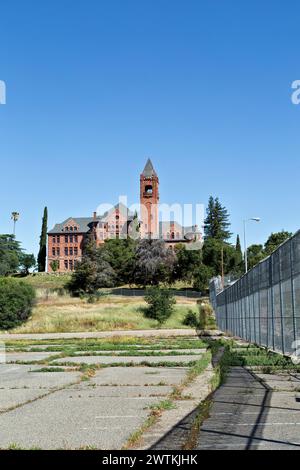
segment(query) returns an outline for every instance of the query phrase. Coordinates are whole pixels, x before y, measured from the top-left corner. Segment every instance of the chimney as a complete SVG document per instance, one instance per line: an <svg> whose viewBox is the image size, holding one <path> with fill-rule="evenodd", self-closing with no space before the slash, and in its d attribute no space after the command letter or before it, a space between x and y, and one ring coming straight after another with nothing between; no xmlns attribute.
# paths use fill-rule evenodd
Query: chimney
<svg viewBox="0 0 300 470"><path fill-rule="evenodd" d="M97 218L97 212L93 212L93 217L95 221Z"/></svg>

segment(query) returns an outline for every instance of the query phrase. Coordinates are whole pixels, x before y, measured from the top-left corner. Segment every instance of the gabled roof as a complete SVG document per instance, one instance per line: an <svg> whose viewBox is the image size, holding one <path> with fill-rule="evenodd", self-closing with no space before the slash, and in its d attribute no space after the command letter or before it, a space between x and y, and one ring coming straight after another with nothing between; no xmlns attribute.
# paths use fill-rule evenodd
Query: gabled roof
<svg viewBox="0 0 300 470"><path fill-rule="evenodd" d="M152 163L150 158L148 158L147 162L144 169L142 173L143 176L147 178L150 178L154 176L157 177L157 175L155 171Z"/></svg>
<svg viewBox="0 0 300 470"><path fill-rule="evenodd" d="M108 211L101 215L96 217L96 220L92 217L70 217L61 223L55 225L53 229L48 232L48 234L57 234L62 232L66 233L74 233L74 231L65 231L64 227L66 227L69 225L75 224L79 227L75 233L88 233L91 229L93 223L103 221L101 222L105 222L108 215L118 209L121 214L126 215L128 220L133 220L134 215L124 204L118 203Z"/></svg>
<svg viewBox="0 0 300 470"><path fill-rule="evenodd" d="M127 218L133 217L135 215L131 212L130 212L128 208L122 203L117 203L117 204L107 211L102 215L98 216L98 219L101 220L105 220L108 216L109 215L117 210L123 215L127 215Z"/></svg>
<svg viewBox="0 0 300 470"><path fill-rule="evenodd" d="M75 222L78 227L78 229L75 233L86 233L90 231L91 227L90 224L95 220L91 217L82 217L76 218L70 217L67 219L60 224L56 224L53 229L48 232L50 234L55 234L63 232L66 233L74 233L73 231L66 231L65 232L64 227L68 226L69 223L74 222Z"/></svg>

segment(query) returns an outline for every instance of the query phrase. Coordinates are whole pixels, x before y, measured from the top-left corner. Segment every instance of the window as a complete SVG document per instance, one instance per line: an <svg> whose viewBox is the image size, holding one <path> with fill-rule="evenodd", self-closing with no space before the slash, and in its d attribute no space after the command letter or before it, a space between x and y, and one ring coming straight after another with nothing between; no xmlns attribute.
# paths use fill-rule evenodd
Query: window
<svg viewBox="0 0 300 470"><path fill-rule="evenodd" d="M69 238L69 243L73 243L73 235L70 235Z"/></svg>
<svg viewBox="0 0 300 470"><path fill-rule="evenodd" d="M65 243L68 243L68 235L65 235Z"/></svg>
<svg viewBox="0 0 300 470"><path fill-rule="evenodd" d="M74 240L76 244L78 241L78 235L74 235Z"/></svg>
<svg viewBox="0 0 300 470"><path fill-rule="evenodd" d="M52 248L52 256L55 256L56 252L55 248Z"/></svg>
<svg viewBox="0 0 300 470"><path fill-rule="evenodd" d="M59 245L60 241L60 237L61 236L57 235L57 242Z"/></svg>
<svg viewBox="0 0 300 470"><path fill-rule="evenodd" d="M74 255L77 256L78 254L78 248L76 247L74 247Z"/></svg>
<svg viewBox="0 0 300 470"><path fill-rule="evenodd" d="M77 227L75 225L74 227L74 231L77 231Z"/></svg>
<svg viewBox="0 0 300 470"><path fill-rule="evenodd" d="M73 260L69 260L69 269L72 270L73 270L74 267Z"/></svg>
<svg viewBox="0 0 300 470"><path fill-rule="evenodd" d="M146 185L145 190L146 194L147 194L151 195L152 193L152 186L150 185Z"/></svg>
<svg viewBox="0 0 300 470"><path fill-rule="evenodd" d="M71 225L70 227L70 231L73 231L73 227Z"/></svg>
<svg viewBox="0 0 300 470"><path fill-rule="evenodd" d="M68 256L68 247L65 247L65 255Z"/></svg>
<svg viewBox="0 0 300 470"><path fill-rule="evenodd" d="M65 228L66 233L68 230L69 232L69 227L68 226L66 227Z"/></svg>
<svg viewBox="0 0 300 470"><path fill-rule="evenodd" d="M60 248L57 248L56 253L57 251L57 256L60 256Z"/></svg>
<svg viewBox="0 0 300 470"><path fill-rule="evenodd" d="M56 242L56 238L57 237L53 236L53 241L54 245Z"/></svg>
<svg viewBox="0 0 300 470"><path fill-rule="evenodd" d="M68 269L68 262L66 259L64 262L64 266L67 271Z"/></svg>
<svg viewBox="0 0 300 470"><path fill-rule="evenodd" d="M72 256L73 256L73 249L71 246L69 250L69 255Z"/></svg>
<svg viewBox="0 0 300 470"><path fill-rule="evenodd" d="M173 231L171 234L171 239L175 239L175 234Z"/></svg>

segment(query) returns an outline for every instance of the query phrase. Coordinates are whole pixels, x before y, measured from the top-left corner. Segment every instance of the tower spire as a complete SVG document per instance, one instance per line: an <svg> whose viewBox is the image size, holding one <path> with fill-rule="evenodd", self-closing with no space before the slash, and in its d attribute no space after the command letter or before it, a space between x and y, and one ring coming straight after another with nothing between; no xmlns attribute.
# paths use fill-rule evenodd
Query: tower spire
<svg viewBox="0 0 300 470"><path fill-rule="evenodd" d="M150 158L149 157L146 163L145 167L142 174L143 174L144 177L149 178L154 177L152 176L157 176L156 172L153 166L152 162Z"/></svg>

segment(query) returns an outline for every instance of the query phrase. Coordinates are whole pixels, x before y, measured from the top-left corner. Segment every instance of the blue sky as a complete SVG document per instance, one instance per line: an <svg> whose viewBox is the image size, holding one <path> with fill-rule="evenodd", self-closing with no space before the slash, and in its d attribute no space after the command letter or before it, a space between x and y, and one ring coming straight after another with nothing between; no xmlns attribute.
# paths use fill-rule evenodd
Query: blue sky
<svg viewBox="0 0 300 470"><path fill-rule="evenodd" d="M116 202L119 194L127 194L131 204L138 200L139 176L147 157L151 157L160 177L161 201L168 203L206 203L210 194L218 196L231 213L232 232L242 234L242 222L245 217L260 216L263 222L248 226L248 243L263 242L271 232L283 229L294 231L300 228L298 217L300 107L291 103L291 83L300 78L299 27L300 3L296 1L267 0L263 1L217 0L75 0L3 0L0 5L0 77L7 85L7 104L0 106L0 233L12 232L10 214L14 209L22 213L17 228L17 237L28 252L37 251L43 209L46 204L49 210L49 228L70 216L89 216L101 202Z"/></svg>

